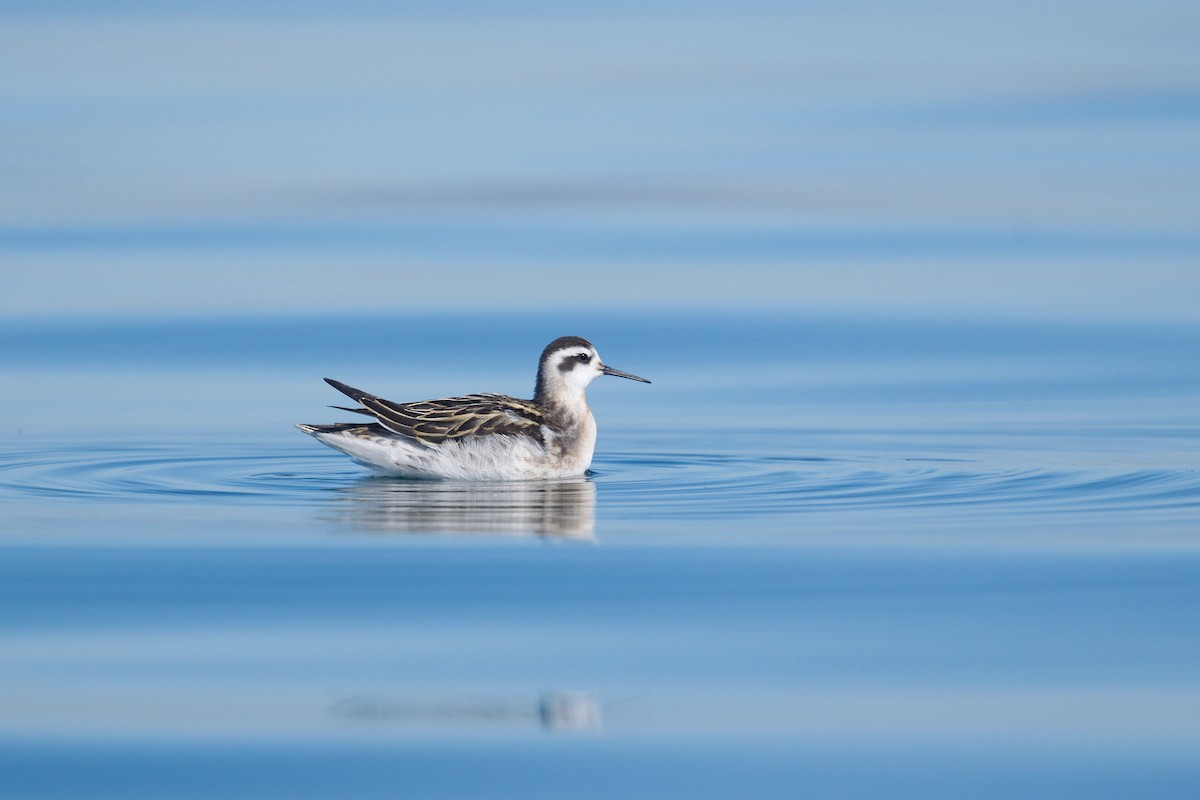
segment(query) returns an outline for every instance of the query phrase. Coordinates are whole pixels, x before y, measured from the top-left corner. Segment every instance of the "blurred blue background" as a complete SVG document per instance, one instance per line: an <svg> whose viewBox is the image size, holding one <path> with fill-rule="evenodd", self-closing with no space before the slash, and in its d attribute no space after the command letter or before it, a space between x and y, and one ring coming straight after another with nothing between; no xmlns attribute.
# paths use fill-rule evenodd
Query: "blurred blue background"
<svg viewBox="0 0 1200 800"><path fill-rule="evenodd" d="M127 316L411 311L723 308L935 314L1195 320L1200 303L1200 53L1196 5L1184 1L957 4L938 2L555 3L48 2L0 4L0 262L7 283L0 302L4 316Z"/></svg>
<svg viewBox="0 0 1200 800"><path fill-rule="evenodd" d="M0 2L0 795L28 798L592 797L1193 798L1200 793L1200 75L1200 5L1194 2L540 2ZM653 386L601 379L588 393L600 430L593 473L574 482L489 485L380 480L290 427L342 419L326 375L400 401L488 390L528 396L540 348L564 333L591 337L609 364L653 379Z"/></svg>

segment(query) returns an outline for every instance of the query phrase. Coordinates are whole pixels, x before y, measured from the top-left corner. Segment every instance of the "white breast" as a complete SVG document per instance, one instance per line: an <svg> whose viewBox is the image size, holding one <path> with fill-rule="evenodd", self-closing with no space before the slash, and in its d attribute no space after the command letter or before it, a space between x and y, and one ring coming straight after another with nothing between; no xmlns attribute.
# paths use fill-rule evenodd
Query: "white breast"
<svg viewBox="0 0 1200 800"><path fill-rule="evenodd" d="M583 474L590 464L596 439L595 423L589 415L571 436L557 436L549 432L546 449L529 437L495 435L445 441L433 447L421 446L393 436L354 436L341 433L324 433L316 436L322 443L347 454L359 463L386 475L469 480L512 480L575 477Z"/></svg>

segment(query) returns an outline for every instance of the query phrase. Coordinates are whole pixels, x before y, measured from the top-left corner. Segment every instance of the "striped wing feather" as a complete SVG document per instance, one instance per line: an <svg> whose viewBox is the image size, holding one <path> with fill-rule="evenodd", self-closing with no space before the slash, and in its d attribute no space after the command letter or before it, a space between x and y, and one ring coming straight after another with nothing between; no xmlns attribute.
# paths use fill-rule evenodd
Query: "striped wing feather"
<svg viewBox="0 0 1200 800"><path fill-rule="evenodd" d="M329 383L358 402L386 428L395 433L410 437L422 443L432 445L449 440L489 434L525 436L542 440L541 427L546 422L542 411L531 403L499 394L476 394L463 397L404 403L389 401L328 379Z"/></svg>

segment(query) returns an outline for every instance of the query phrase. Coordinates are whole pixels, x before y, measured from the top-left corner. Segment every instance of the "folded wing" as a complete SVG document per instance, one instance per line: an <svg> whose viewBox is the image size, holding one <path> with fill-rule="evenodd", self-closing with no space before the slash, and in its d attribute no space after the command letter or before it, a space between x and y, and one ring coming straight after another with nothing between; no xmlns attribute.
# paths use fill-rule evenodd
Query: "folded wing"
<svg viewBox="0 0 1200 800"><path fill-rule="evenodd" d="M449 440L460 440L471 436L496 435L529 436L542 442L542 429L545 419L540 409L532 403L497 394L478 394L462 397L405 403L392 402L331 379L326 378L326 382L360 404L362 408L345 410L373 415L387 430L427 445L436 445Z"/></svg>

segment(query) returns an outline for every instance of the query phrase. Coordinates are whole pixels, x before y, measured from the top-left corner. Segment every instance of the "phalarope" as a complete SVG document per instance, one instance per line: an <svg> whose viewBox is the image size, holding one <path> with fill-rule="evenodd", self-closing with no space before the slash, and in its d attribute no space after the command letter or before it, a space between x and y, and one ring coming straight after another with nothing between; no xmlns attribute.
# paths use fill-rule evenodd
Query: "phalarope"
<svg viewBox="0 0 1200 800"><path fill-rule="evenodd" d="M611 375L650 384L649 380L604 365L591 342L576 336L563 336L551 342L541 354L533 400L521 400L500 394L474 394L461 397L404 403L392 402L328 378L326 382L361 405L354 408L336 408L375 417L375 423L297 424L299 429L366 466L386 474L413 477L486 480L562 478L582 475L590 466L596 438L596 423L584 396L587 386L600 375Z"/></svg>

